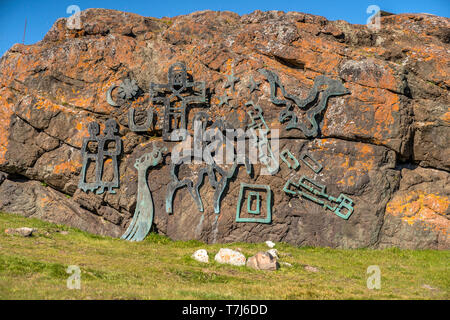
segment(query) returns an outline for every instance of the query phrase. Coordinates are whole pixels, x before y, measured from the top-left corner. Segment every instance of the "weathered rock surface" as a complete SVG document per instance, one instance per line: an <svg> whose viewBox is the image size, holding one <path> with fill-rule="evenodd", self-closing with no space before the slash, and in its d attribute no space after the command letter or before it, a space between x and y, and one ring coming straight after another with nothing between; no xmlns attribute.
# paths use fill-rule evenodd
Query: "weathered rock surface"
<svg viewBox="0 0 450 320"><path fill-rule="evenodd" d="M27 227L20 227L22 228L10 229L6 229L5 232L6 234L11 235L17 235L25 237L29 237L32 236L32 235L35 230L35 229Z"/></svg>
<svg viewBox="0 0 450 320"><path fill-rule="evenodd" d="M169 65L182 60L196 81L206 81L210 106L201 110L210 114L214 121L221 117L239 128L249 122L244 103L252 100L262 108L266 122L273 129L280 129L280 150L287 148L297 159L302 151L307 151L324 166L323 171L316 175L303 164L295 174L308 176L327 186L327 193L335 197L342 193L354 200L354 212L347 221L313 202L288 195L281 190L285 182L294 173L283 162L275 176L258 175L259 169L256 165L252 179L241 166L222 197L220 216L213 212L213 189L207 182L200 188L205 212L200 212L186 188L176 193L171 216L165 212L166 187L170 180L169 170L170 156L166 154L163 164L148 171L148 180L154 203L154 230L175 239L197 239L208 242L248 241L261 242L270 239L299 245L355 248L359 247L450 248L449 236L450 112L449 19L425 14L390 15L381 18L382 29L375 33L362 25L352 25L344 21L328 21L322 17L294 12L255 12L242 16L229 12L204 11L174 18L158 19L104 9L89 9L81 12L81 30L68 29L65 18L58 19L43 40L33 45L15 44L0 60L0 172L0 210L74 226L93 233L120 236L126 229L136 208L137 172L133 166L137 158L152 150L151 142L155 141L171 150L176 143L161 142L160 121L153 132L135 133L128 128L127 110L131 105L140 111L149 105L149 82L166 83ZM82 162L80 149L90 121L99 121L102 131L107 118L114 118L119 124L123 148L119 166L120 186L116 194L85 193L77 188ZM317 138L308 140L300 130L288 130L278 120L281 108L270 102L270 85L258 70L263 68L276 72L288 93L305 98L319 74L340 80L351 94L330 98L320 118L320 132ZM240 182L269 185L273 193L272 224L239 223L235 221ZM135 79L144 93L141 97L119 108L110 106L106 101L106 90L126 77ZM224 95L226 76L233 72L240 79L228 105L219 106L219 97ZM247 86L252 76L261 85L251 93ZM194 115L199 109L194 108L188 112L188 130ZM196 175L196 167L187 167L184 176ZM107 166L104 176L111 176L112 170Z"/></svg>
<svg viewBox="0 0 450 320"><path fill-rule="evenodd" d="M246 259L244 255L238 251L227 248L221 248L217 254L215 256L215 260L219 263L226 264L230 264L236 266L242 266L246 264Z"/></svg>
<svg viewBox="0 0 450 320"><path fill-rule="evenodd" d="M258 252L257 254L251 257L247 260L247 267L249 267L258 270L269 270L273 271L278 269L279 268L279 264L276 259L276 258L271 255L270 253L266 252Z"/></svg>
<svg viewBox="0 0 450 320"><path fill-rule="evenodd" d="M12 178L4 181L0 186L0 211L18 214L27 217L38 218L53 223L69 225L93 233L115 237L120 236L123 231L118 225L81 207L72 198L68 198L63 194L36 181L31 181L22 179Z"/></svg>
<svg viewBox="0 0 450 320"><path fill-rule="evenodd" d="M444 171L426 168L416 167L415 168L402 168L402 178L399 189L387 204L382 231L381 229L380 247L388 247L393 246L409 248L427 248L448 249L450 246L450 240L446 231L448 231L449 203L448 199L450 192L450 176Z"/></svg>

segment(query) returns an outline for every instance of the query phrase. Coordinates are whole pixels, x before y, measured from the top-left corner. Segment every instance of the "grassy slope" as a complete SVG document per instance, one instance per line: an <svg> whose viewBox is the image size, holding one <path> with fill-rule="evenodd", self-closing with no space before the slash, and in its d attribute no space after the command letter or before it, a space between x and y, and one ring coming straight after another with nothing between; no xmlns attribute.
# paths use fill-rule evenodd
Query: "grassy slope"
<svg viewBox="0 0 450 320"><path fill-rule="evenodd" d="M275 272L251 270L247 268L222 265L213 262L207 265L195 261L190 256L196 249L206 248L210 254L210 261L214 259L214 255L221 247L240 248L247 257L267 248L264 244L251 244L239 243L223 245L206 245L198 241L176 242L152 233L144 242L132 243L107 237L91 235L75 229L8 214L0 213L0 299L210 299L396 299L400 298L419 299L450 299L449 251L422 250L418 251L393 249L383 250L371 250L367 249L349 250L322 248L299 248L280 243L275 246L281 253L288 254L280 260L291 263L293 267L283 267ZM381 290L369 290L366 286L366 270L369 265L379 265L382 276ZM81 269L81 290L70 290L65 286L68 275L65 271L68 265L78 265ZM29 238L5 235L4 229L23 226L38 228L39 234ZM304 270L304 265L313 265L321 270L316 273ZM56 230L70 231L68 235L59 234ZM436 289L426 289L422 285L428 285Z"/></svg>

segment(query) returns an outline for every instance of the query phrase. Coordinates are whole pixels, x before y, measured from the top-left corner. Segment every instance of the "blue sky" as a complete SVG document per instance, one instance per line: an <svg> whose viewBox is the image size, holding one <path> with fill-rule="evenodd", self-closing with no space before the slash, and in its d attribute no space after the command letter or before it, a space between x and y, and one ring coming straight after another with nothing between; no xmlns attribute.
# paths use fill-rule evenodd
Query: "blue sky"
<svg viewBox="0 0 450 320"><path fill-rule="evenodd" d="M0 0L0 56L14 44L22 42L25 20L27 21L25 44L32 44L41 40L56 20L60 17L67 17L71 15L65 12L70 5L76 5L82 10L89 8L106 8L136 13L145 16L150 16L159 18L166 16L170 17L205 9L218 10L229 10L242 15L258 9L264 11L268 10L299 11L323 16L330 20L342 19L352 23L365 24L367 19L371 14L365 13L368 5L376 5L385 11L396 13L412 12L417 13L424 12L449 17L450 13L450 0L411 0L407 1L399 0L390 1L370 0L333 1L329 0L297 0L293 1L283 0L224 0L219 2L211 0L198 0L194 1L188 0L168 0L158 1L150 0L142 1L120 0L103 0L99 1L85 0L36 0L32 1L16 0Z"/></svg>

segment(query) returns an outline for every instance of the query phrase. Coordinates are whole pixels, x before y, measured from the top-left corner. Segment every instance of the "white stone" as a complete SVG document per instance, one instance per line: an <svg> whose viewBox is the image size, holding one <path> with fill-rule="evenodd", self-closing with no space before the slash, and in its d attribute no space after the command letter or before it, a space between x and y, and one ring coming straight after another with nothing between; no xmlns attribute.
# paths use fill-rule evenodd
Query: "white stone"
<svg viewBox="0 0 450 320"><path fill-rule="evenodd" d="M291 266L293 265L287 262L280 262L281 265L289 267L293 267Z"/></svg>
<svg viewBox="0 0 450 320"><path fill-rule="evenodd" d="M313 266L306 265L304 268L306 270L310 272L315 272L313 273L319 272L319 269Z"/></svg>
<svg viewBox="0 0 450 320"><path fill-rule="evenodd" d="M35 228L22 227L20 227L22 228L10 229L6 229L5 232L6 233L10 235L19 235L24 237L28 237L32 236L32 233L38 230L34 229Z"/></svg>
<svg viewBox="0 0 450 320"><path fill-rule="evenodd" d="M271 241L267 241L265 242L266 244L269 248L273 248L275 245L275 243Z"/></svg>
<svg viewBox="0 0 450 320"><path fill-rule="evenodd" d="M246 260L245 256L241 253L237 251L231 249L225 248L221 248L217 254L216 253L215 260L219 263L224 263L233 265L238 266L242 266L246 264Z"/></svg>
<svg viewBox="0 0 450 320"><path fill-rule="evenodd" d="M268 253L273 257L276 259L280 258L278 256L278 250L276 249L271 249L266 252Z"/></svg>
<svg viewBox="0 0 450 320"><path fill-rule="evenodd" d="M193 253L192 258L199 262L208 263L209 261L209 257L207 251L204 249L199 249Z"/></svg>

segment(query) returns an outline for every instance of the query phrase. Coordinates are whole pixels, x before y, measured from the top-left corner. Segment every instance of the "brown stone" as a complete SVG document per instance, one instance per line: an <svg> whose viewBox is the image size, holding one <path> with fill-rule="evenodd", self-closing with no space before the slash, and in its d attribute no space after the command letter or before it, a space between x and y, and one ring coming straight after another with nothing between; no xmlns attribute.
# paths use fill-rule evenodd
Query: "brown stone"
<svg viewBox="0 0 450 320"><path fill-rule="evenodd" d="M402 169L402 178L399 190L395 194L387 204L379 245L381 247L389 247L393 246L413 249L420 248L447 249L450 247L449 228L450 203L449 199L450 195L450 179L448 174L439 170L418 167L414 168L406 168Z"/></svg>
<svg viewBox="0 0 450 320"><path fill-rule="evenodd" d="M18 214L23 216L41 219L50 222L58 224L64 224L84 230L93 233L116 237L120 236L122 232L120 227L79 207L73 200L68 198L63 194L49 187L43 186L40 182L21 179L7 180L0 185L0 211Z"/></svg>
<svg viewBox="0 0 450 320"><path fill-rule="evenodd" d="M251 257L247 260L247 267L249 267L258 270L269 270L273 271L278 269L279 268L279 264L275 258L269 253L265 252L258 252L257 254Z"/></svg>

